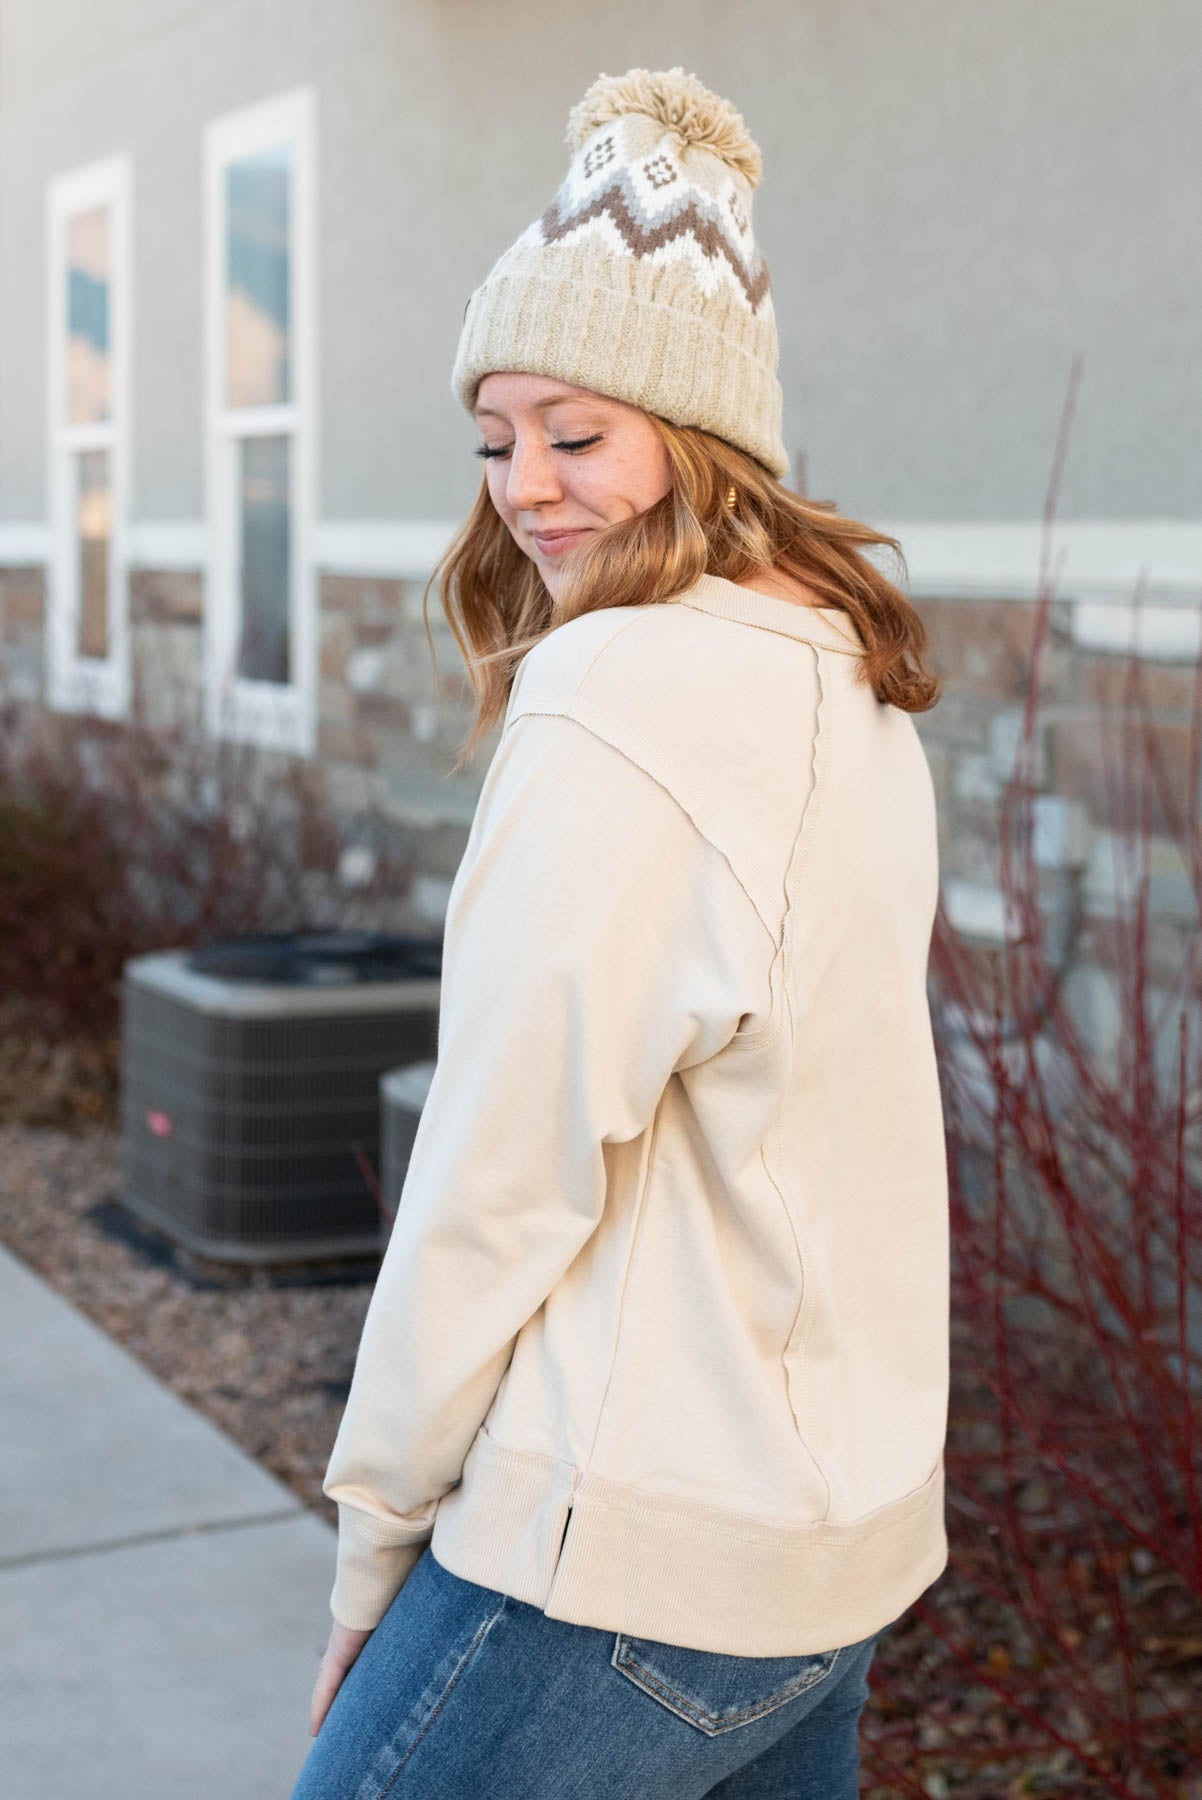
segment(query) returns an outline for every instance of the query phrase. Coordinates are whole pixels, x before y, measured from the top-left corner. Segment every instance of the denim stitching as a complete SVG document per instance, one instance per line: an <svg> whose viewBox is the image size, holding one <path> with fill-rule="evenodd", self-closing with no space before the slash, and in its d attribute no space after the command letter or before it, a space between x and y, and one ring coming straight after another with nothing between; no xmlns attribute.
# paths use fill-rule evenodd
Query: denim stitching
<svg viewBox="0 0 1202 1800"><path fill-rule="evenodd" d="M807 1673L775 1695L737 1711L719 1714L710 1712L701 1704L668 1685L629 1650L629 1639L625 1633L618 1632L612 1663L638 1686L649 1692L684 1722L712 1724L720 1731L762 1716L816 1685L834 1670L842 1653L842 1647L835 1650L828 1663Z"/></svg>
<svg viewBox="0 0 1202 1800"><path fill-rule="evenodd" d="M397 1764L384 1787L379 1790L378 1800L386 1800L403 1768L425 1736L481 1643L506 1608L509 1596L502 1596L500 1604L482 1624L452 1674L445 1688L404 1755Z"/></svg>

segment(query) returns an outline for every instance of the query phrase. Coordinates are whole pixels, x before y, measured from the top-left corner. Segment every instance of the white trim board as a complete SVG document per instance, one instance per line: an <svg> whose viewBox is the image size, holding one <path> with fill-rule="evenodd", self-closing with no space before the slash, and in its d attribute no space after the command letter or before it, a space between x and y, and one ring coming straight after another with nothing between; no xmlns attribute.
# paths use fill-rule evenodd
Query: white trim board
<svg viewBox="0 0 1202 1800"><path fill-rule="evenodd" d="M188 520L148 520L127 522L125 536L127 566L153 569L190 571L203 569L207 559L206 525L203 519ZM0 569L45 565L51 560L52 532L49 524L41 521L0 521Z"/></svg>
<svg viewBox="0 0 1202 1800"><path fill-rule="evenodd" d="M349 520L317 522L313 532L314 567L331 573L397 579L425 579L462 524L456 520ZM194 519L132 521L128 527L129 562L146 568L180 570L203 569L209 557L206 520ZM43 564L49 560L51 540L50 526L38 521L0 521L0 568Z"/></svg>
<svg viewBox="0 0 1202 1800"><path fill-rule="evenodd" d="M1065 521L1054 527L1051 539L1051 568L1058 597L1131 602L1143 569L1147 594L1165 602L1192 605L1202 600L1202 521L1151 520ZM872 520L873 526L900 539L914 594L1031 599L1038 593L1042 526L1038 521L960 523L916 520ZM330 573L423 580L463 522L458 520L319 520L313 532L314 565ZM137 520L129 524L130 561L147 567L200 568L206 560L205 520ZM43 563L49 556L50 529L43 521L0 521L0 567Z"/></svg>
<svg viewBox="0 0 1202 1800"><path fill-rule="evenodd" d="M462 521L417 520L355 520L349 521L322 521L314 534L318 565L328 573L386 578L425 580L461 526Z"/></svg>
<svg viewBox="0 0 1202 1800"><path fill-rule="evenodd" d="M204 568L207 558L206 526L203 520L185 521L146 520L132 523L129 530L130 559L131 565L156 570L198 571ZM0 529L0 548L3 541Z"/></svg>
<svg viewBox="0 0 1202 1800"><path fill-rule="evenodd" d="M1057 575L1056 594L1066 599L1132 601L1142 568L1147 592L1169 600L1202 601L1202 522L1150 519L1121 521L1066 521L1055 526L1050 539L1050 574ZM950 596L1034 599L1040 590L1040 561L1044 530L1040 521L963 522L897 520L870 522L901 541L912 593ZM459 529L460 521L325 520L314 533L319 566L332 573L423 579Z"/></svg>
<svg viewBox="0 0 1202 1800"><path fill-rule="evenodd" d="M48 523L9 521L0 523L0 569L47 565L50 558L51 546L51 529Z"/></svg>
<svg viewBox="0 0 1202 1800"><path fill-rule="evenodd" d="M1202 600L1202 521L1148 518L1129 520L1064 520L1053 524L1048 539L1048 576L1056 598L1133 601L1142 575L1145 595L1195 604ZM1039 592L1045 529L1040 521L953 522L898 519L869 521L875 528L899 539L909 572L909 590L915 594L1035 598Z"/></svg>

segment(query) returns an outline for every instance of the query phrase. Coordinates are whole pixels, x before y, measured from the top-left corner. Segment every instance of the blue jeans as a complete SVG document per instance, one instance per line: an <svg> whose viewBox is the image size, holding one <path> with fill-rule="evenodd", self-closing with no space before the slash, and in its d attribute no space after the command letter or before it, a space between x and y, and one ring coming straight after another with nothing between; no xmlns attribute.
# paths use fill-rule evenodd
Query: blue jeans
<svg viewBox="0 0 1202 1800"><path fill-rule="evenodd" d="M866 1674L881 1631L858 1643L822 1653L756 1658L701 1651L549 1618L539 1608L458 1577L440 1565L428 1546L345 1678L302 1769L291 1800L641 1800L857 1800L860 1715L868 1694Z"/></svg>

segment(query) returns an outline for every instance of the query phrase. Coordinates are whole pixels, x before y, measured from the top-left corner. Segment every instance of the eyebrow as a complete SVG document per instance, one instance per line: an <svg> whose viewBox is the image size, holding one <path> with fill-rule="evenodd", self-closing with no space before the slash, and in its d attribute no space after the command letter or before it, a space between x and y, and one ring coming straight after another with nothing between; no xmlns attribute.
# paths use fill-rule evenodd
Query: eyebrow
<svg viewBox="0 0 1202 1800"><path fill-rule="evenodd" d="M561 395L554 395L534 403L534 410L543 410L556 405L573 404L591 404L591 396ZM503 419L504 415L488 408L476 408L473 413L474 418L490 417Z"/></svg>

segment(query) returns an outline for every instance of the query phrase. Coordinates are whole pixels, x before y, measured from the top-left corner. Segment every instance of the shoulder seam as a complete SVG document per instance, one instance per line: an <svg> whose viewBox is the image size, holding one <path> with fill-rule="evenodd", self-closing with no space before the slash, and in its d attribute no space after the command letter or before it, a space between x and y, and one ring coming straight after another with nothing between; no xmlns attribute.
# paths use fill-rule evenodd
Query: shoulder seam
<svg viewBox="0 0 1202 1800"><path fill-rule="evenodd" d="M566 704L569 708L574 704L582 686L598 661L633 624L638 613L650 610L650 606L632 609L634 616L627 620L603 643L597 647L579 676ZM555 635L553 631L546 633L522 660L514 677L514 687L526 666L529 655ZM520 707L511 711L507 710L504 726L505 731L523 711ZM562 711L557 707L552 709L540 708L526 708L525 711ZM617 608L602 608L593 610L598 615L607 611L622 610ZM576 615L580 618L593 617L594 613ZM574 621L563 621L568 624Z"/></svg>
<svg viewBox="0 0 1202 1800"><path fill-rule="evenodd" d="M697 822L677 794L637 758L577 714L575 695L572 700L564 705L529 706L515 716L514 723L520 717L563 717L578 725L597 741L602 743L633 767L637 768L663 792L687 821L692 830L725 864L747 901L775 952L780 950L778 941L764 917L762 910L728 855Z"/></svg>
<svg viewBox="0 0 1202 1800"><path fill-rule="evenodd" d="M633 626L639 614L651 611L650 606L634 608L631 617L601 645L597 649L582 672L571 697L571 703L574 704L585 682L596 664L613 646L623 634Z"/></svg>

